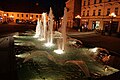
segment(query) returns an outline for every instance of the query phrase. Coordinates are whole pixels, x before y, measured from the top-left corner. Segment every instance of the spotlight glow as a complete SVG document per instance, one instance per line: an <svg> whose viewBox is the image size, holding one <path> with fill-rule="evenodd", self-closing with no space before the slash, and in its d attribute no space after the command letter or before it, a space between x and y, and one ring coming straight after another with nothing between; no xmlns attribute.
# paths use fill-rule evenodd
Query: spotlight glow
<svg viewBox="0 0 120 80"><path fill-rule="evenodd" d="M38 38L39 36L40 35L37 35L33 36L33 38Z"/></svg>
<svg viewBox="0 0 120 80"><path fill-rule="evenodd" d="M57 49L59 50L54 50L55 53L59 54L63 54L64 53L63 50Z"/></svg>
<svg viewBox="0 0 120 80"><path fill-rule="evenodd" d="M90 50L93 52L97 52L98 48L97 47Z"/></svg>
<svg viewBox="0 0 120 80"><path fill-rule="evenodd" d="M51 43L45 43L44 45L47 47L51 47L55 45Z"/></svg>
<svg viewBox="0 0 120 80"><path fill-rule="evenodd" d="M14 45L24 45L24 43L14 43Z"/></svg>
<svg viewBox="0 0 120 80"><path fill-rule="evenodd" d="M14 38L18 38L20 36L17 35L13 35Z"/></svg>
<svg viewBox="0 0 120 80"><path fill-rule="evenodd" d="M25 58L31 54L29 54L25 53L27 54L22 54L16 55L14 56L21 58Z"/></svg>
<svg viewBox="0 0 120 80"><path fill-rule="evenodd" d="M44 38L41 38L37 40L41 41L44 41L46 39Z"/></svg>

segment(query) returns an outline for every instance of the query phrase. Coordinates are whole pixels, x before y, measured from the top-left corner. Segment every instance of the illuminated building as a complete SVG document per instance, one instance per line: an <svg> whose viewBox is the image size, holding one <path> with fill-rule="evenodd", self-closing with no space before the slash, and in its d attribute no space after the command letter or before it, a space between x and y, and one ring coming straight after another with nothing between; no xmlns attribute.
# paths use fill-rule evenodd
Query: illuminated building
<svg viewBox="0 0 120 80"><path fill-rule="evenodd" d="M78 18L74 18L79 15L80 15L81 5L81 0L69 0L66 2L67 12L67 19L68 19L67 23L67 27L71 27L72 28L78 26L79 26L80 22L80 19Z"/></svg>
<svg viewBox="0 0 120 80"><path fill-rule="evenodd" d="M82 0L81 16L81 26L82 24L85 28L85 25L88 29L92 30L97 29L104 31L108 31L109 32L111 31L113 33L120 32L120 0ZM115 13L115 16L110 16L111 13Z"/></svg>
<svg viewBox="0 0 120 80"><path fill-rule="evenodd" d="M1 11L0 9L0 22L5 22L3 21L10 22L16 22L16 20L25 20L23 21L30 20L37 20L39 17L40 19L42 14L36 13L32 13L18 12L13 12Z"/></svg>

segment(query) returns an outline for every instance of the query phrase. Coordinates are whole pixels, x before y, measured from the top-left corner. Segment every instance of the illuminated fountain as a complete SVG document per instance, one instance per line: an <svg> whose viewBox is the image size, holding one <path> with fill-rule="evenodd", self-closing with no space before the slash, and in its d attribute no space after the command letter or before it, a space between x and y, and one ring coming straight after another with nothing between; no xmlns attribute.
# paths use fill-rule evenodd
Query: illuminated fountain
<svg viewBox="0 0 120 80"><path fill-rule="evenodd" d="M82 78L88 77L92 77L90 73L94 73L96 75L98 73L102 76L110 75L111 74L115 72L117 72L120 70L114 69L111 67L107 67L110 68L106 71L103 70L104 65L99 63L94 59L94 54L96 57L97 53L98 55L97 48L91 49L81 48L82 42L76 39L70 38L69 39L66 35L67 16L67 11L66 7L64 10L64 14L62 22L62 26L60 27L60 31L57 31L53 32L53 16L51 7L50 10L48 17L48 22L47 20L46 22L46 15L48 14L44 13L42 14L42 18L40 21L39 18L37 23L36 30L36 31L35 38L26 35L27 37L20 36L24 38L16 37L14 43L15 46L23 46L23 50L20 50L22 49L18 47L16 50L20 49L19 52L21 52L17 55L15 56L18 58L23 58L21 61L23 60L23 63L21 65L24 66L19 68L20 73L19 74L22 75L26 73L23 73L21 74L21 70L27 65L23 65L28 63L26 70L29 66L30 68L27 74L26 72L27 78L30 71L34 74L35 74L33 78L32 76L33 79L27 79L30 80L42 80L43 77L46 77L43 79L49 80L70 80L72 79L71 75L72 71L70 70L68 70L72 62L72 69L73 69L77 70L79 75L77 75L77 72L73 72L73 79L78 80L81 78L81 72L84 73L85 76ZM68 72L70 74L69 79L66 79L67 75ZM43 42L41 41L34 39L37 38L40 40L44 40ZM48 48L50 47L54 44L52 43L55 43L53 47L52 48ZM19 36L18 32L17 34L16 32L16 36ZM16 43L19 45L15 45ZM47 26L47 21L48 23L48 25ZM67 53L65 54L64 54L61 53ZM61 54L63 55L57 55L60 54ZM74 78L78 77L77 78L77 79ZM36 71L31 71L34 70ZM56 76L57 73L57 78ZM29 47L29 51L28 49ZM57 47L57 51L56 49ZM77 64L77 68L76 66ZM58 75L59 73L59 77ZM37 78L36 76L37 74ZM54 75L54 79L53 78ZM30 76L29 78L31 78ZM22 78L21 80L23 80ZM44 46L45 45L47 46ZM27 51L24 51L25 50ZM33 65L30 65L31 64Z"/></svg>
<svg viewBox="0 0 120 80"><path fill-rule="evenodd" d="M68 9L64 8L64 14L62 22L62 25L60 29L61 29L62 37L63 38L60 38L57 40L58 44L58 49L56 50L53 51L59 54L60 54L64 53L66 46L65 48L66 42L66 33L67 19L67 10Z"/></svg>
<svg viewBox="0 0 120 80"><path fill-rule="evenodd" d="M47 14L45 13L42 14L42 19L40 21L40 30L38 31L40 31L40 35L39 35L38 40L42 41L45 40L46 40L46 34L47 30L46 17ZM37 36L39 34L39 33L38 32ZM43 24L42 25L42 23L43 23ZM37 27L37 29L38 29L38 28Z"/></svg>
<svg viewBox="0 0 120 80"><path fill-rule="evenodd" d="M36 28L36 32L34 36L32 37L37 38L40 36L41 32L40 33L41 29L40 28L41 24L41 20L40 22L38 17L38 19Z"/></svg>
<svg viewBox="0 0 120 80"><path fill-rule="evenodd" d="M53 46L53 20L54 16L53 15L51 7L50 10L48 17L48 25L47 38L47 43L45 43L45 46L49 47Z"/></svg>
<svg viewBox="0 0 120 80"><path fill-rule="evenodd" d="M44 33L43 38L46 40L47 26L46 23L46 15L48 14L44 13L42 14L43 26L43 35Z"/></svg>
<svg viewBox="0 0 120 80"><path fill-rule="evenodd" d="M70 63L77 65L84 73L86 76L86 77L90 77L90 75L89 70L85 62L83 61L71 60L70 61L66 61L65 64Z"/></svg>

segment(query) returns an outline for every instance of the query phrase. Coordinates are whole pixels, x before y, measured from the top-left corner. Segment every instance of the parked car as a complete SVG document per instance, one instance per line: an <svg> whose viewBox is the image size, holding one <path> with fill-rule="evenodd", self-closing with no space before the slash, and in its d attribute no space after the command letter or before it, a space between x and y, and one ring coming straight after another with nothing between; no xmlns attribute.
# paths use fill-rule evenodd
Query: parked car
<svg viewBox="0 0 120 80"><path fill-rule="evenodd" d="M24 19L16 19L16 23L21 24L25 24L26 23Z"/></svg>

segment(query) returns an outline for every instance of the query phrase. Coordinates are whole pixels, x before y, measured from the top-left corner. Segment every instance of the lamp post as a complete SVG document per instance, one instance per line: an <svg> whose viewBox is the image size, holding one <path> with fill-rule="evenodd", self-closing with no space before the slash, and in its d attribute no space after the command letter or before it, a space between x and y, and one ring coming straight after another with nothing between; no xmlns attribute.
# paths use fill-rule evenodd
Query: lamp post
<svg viewBox="0 0 120 80"><path fill-rule="evenodd" d="M116 16L114 12L110 14L109 13L110 19L111 17L110 23L109 36L111 36L112 32L113 22L113 18L117 17Z"/></svg>

